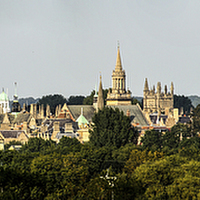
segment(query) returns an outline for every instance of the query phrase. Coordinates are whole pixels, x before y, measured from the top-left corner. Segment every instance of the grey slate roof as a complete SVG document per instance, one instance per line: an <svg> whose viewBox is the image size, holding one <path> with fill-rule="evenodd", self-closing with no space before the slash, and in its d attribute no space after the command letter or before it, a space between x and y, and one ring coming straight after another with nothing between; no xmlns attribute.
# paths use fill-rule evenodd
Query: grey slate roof
<svg viewBox="0 0 200 200"><path fill-rule="evenodd" d="M81 108L83 108L83 115L90 123L92 120L93 115L94 117L95 111L95 107L94 109L93 105L67 105L68 108L70 112L76 121L77 119L81 114Z"/></svg>
<svg viewBox="0 0 200 200"><path fill-rule="evenodd" d="M24 122L29 122L31 118L31 114L29 113L19 113L15 119L14 119L13 123L16 124L14 123L20 124Z"/></svg>
<svg viewBox="0 0 200 200"><path fill-rule="evenodd" d="M15 118L15 116L9 113L8 112L8 117L11 124L12 124ZM0 125L2 123L5 116L5 114L0 114Z"/></svg>
<svg viewBox="0 0 200 200"><path fill-rule="evenodd" d="M26 133L24 131L16 130L4 130L0 131L0 132L3 136L5 138L18 138L21 133L23 132Z"/></svg>
<svg viewBox="0 0 200 200"><path fill-rule="evenodd" d="M131 122L134 123L139 123L139 126L148 126L148 123L141 109L136 105L116 105L114 106L109 106L107 107L112 107L113 109L118 108L121 112L122 110L125 116L127 112L128 109L130 113Z"/></svg>
<svg viewBox="0 0 200 200"><path fill-rule="evenodd" d="M48 130L52 129L54 124L54 122L59 122L60 129L64 128L66 123L72 123L73 128L76 130L78 129L78 123L73 121L70 119L65 119L67 118L63 119L57 118L53 118L51 119L46 119L43 123L44 127L46 125L48 125Z"/></svg>

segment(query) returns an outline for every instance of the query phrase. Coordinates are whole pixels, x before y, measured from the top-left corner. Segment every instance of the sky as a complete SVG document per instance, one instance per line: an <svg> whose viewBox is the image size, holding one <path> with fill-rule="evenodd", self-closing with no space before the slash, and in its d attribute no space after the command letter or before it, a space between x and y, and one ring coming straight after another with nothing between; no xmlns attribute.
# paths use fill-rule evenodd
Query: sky
<svg viewBox="0 0 200 200"><path fill-rule="evenodd" d="M185 0L103 0L0 0L0 66L1 72L0 87L7 91L11 100L15 90L13 83L17 82L17 91L19 98L30 97L36 98L51 94L61 94L65 97L80 95L87 96L95 89L95 84L99 85L99 76L102 75L103 89L112 87L112 72L115 67L118 42L119 40L122 66L126 73L126 88L131 90L133 96L143 96L144 78L148 78L150 89L160 81L163 89L165 84L168 88L173 80L176 95L200 95L200 11L200 0Z"/></svg>

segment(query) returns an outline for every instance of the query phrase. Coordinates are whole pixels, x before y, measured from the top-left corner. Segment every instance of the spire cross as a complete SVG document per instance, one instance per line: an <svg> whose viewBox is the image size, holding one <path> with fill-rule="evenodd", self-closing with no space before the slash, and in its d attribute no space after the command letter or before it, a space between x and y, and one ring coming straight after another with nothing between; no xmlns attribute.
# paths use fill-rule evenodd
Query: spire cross
<svg viewBox="0 0 200 200"><path fill-rule="evenodd" d="M120 46L119 40L118 39L117 44L118 42L118 49Z"/></svg>

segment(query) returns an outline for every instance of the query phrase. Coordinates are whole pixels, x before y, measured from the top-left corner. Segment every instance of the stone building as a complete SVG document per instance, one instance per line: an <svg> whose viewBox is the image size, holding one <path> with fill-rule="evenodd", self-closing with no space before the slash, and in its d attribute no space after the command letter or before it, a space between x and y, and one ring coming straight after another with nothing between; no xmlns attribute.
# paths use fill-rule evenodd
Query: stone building
<svg viewBox="0 0 200 200"><path fill-rule="evenodd" d="M0 95L0 114L5 113L11 112L10 111L9 100L8 95L4 92L4 88L2 92Z"/></svg>
<svg viewBox="0 0 200 200"><path fill-rule="evenodd" d="M143 93L143 111L147 113L157 113L161 114L162 113L168 115L170 111L172 114L173 112L174 90L173 81L171 84L170 90L168 93L167 89L167 85L165 85L164 92L161 92L161 84L159 81L157 84L157 89L155 92L155 87L154 85L152 89L149 89L147 78L146 77Z"/></svg>
<svg viewBox="0 0 200 200"><path fill-rule="evenodd" d="M118 47L117 54L117 58L116 63L115 70L113 70L112 75L112 89L108 92L106 101L106 105L131 105L131 93L128 89L128 91L126 91L126 79L125 70L122 69L122 65L121 61L119 45Z"/></svg>

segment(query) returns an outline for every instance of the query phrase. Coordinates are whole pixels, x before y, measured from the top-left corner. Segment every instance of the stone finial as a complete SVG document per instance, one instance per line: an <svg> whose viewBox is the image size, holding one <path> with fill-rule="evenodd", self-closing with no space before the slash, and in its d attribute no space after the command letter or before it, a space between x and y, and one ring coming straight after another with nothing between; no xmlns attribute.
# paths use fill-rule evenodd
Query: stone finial
<svg viewBox="0 0 200 200"><path fill-rule="evenodd" d="M59 116L58 115L58 106L57 104L55 111L55 117Z"/></svg>
<svg viewBox="0 0 200 200"><path fill-rule="evenodd" d="M165 85L165 90L164 91L166 95L167 93L167 85Z"/></svg>
<svg viewBox="0 0 200 200"><path fill-rule="evenodd" d="M161 94L161 83L159 81L157 84L157 93Z"/></svg>
<svg viewBox="0 0 200 200"><path fill-rule="evenodd" d="M50 117L50 107L47 103L46 110L46 117Z"/></svg>
<svg viewBox="0 0 200 200"><path fill-rule="evenodd" d="M145 80L144 90L145 92L149 91L148 81L146 77Z"/></svg>
<svg viewBox="0 0 200 200"><path fill-rule="evenodd" d="M22 110L23 112L26 111L26 104L24 102Z"/></svg>
<svg viewBox="0 0 200 200"><path fill-rule="evenodd" d="M175 94L174 93L174 87L173 82L171 82L171 86L170 91L171 89L171 95Z"/></svg>

